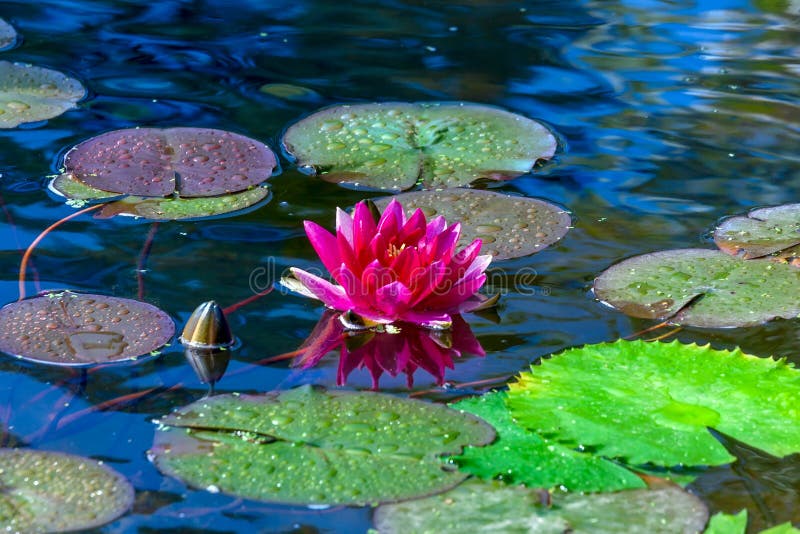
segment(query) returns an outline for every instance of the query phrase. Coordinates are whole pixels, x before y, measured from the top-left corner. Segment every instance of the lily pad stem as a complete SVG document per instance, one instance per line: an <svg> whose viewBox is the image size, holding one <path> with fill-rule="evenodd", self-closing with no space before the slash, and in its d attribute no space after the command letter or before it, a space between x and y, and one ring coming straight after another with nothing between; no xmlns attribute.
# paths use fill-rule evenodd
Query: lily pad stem
<svg viewBox="0 0 800 534"><path fill-rule="evenodd" d="M83 214L97 209L105 204L95 204L71 214L59 220L51 225L38 235L28 247L23 255L20 266L19 277L19 300L23 300L26 296L25 287L25 274L27 269L27 265L34 248L41 242L43 238L60 225Z"/></svg>

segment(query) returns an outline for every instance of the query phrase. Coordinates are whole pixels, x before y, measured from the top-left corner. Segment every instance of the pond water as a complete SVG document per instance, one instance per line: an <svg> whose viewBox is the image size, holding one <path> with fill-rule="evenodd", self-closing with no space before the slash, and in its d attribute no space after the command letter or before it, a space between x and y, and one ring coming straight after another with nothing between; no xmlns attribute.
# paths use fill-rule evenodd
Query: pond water
<svg viewBox="0 0 800 534"><path fill-rule="evenodd" d="M597 273L627 256L669 248L712 247L708 233L718 219L757 206L795 202L800 196L800 29L800 5L793 0L661 1L395 1L373 2L176 0L136 1L3 0L0 13L21 34L18 45L0 53L0 60L28 62L69 73L85 83L90 95L73 110L51 120L0 131L0 302L15 302L21 252L46 226L75 211L46 193L47 176L57 172L62 154L76 143L108 130L138 126L195 126L231 130L265 142L275 149L285 126L324 105L347 102L461 100L495 105L546 122L561 136L556 160L530 174L496 185L496 190L552 200L572 211L575 226L561 242L536 255L497 263L489 269L494 289L503 293L496 317L465 317L487 354L458 361L445 377L452 384L494 379L501 384L541 356L575 345L614 340L650 326L651 322L629 318L594 301L588 289ZM129 478L138 492L134 511L101 530L109 532L203 531L358 532L370 527L370 509L319 510L262 504L192 489L159 473L145 457L153 438L153 419L208 392L173 343L158 359L102 369L87 375L0 359L0 409L6 446L18 444L100 458ZM334 209L376 194L345 189L303 174L284 158L268 204L235 217L158 224L146 262L141 254L152 223L124 218L97 221L85 215L65 224L44 239L34 253L27 289L71 288L136 298L139 293L183 324L197 304L212 299L227 307L274 282L287 267L319 265L301 227L306 218L332 228ZM333 356L303 373L282 363L253 366L254 362L298 348L324 311L320 304L278 290L229 314L232 329L241 342L217 391L260 392L310 383L335 387L337 363ZM694 487L713 511L749 508L754 527L800 519L800 490L795 463L770 461L751 453L734 468L717 469ZM727 330L684 329L676 336L683 341L742 348L752 354L782 356L796 362L800 322L780 320L762 326ZM453 398L421 370L411 389L434 401ZM381 377L382 390L407 395L405 377ZM148 394L103 410L89 410L107 401L153 389ZM367 371L353 372L347 387L370 388ZM533 283L514 286L514 272L535 270Z"/></svg>

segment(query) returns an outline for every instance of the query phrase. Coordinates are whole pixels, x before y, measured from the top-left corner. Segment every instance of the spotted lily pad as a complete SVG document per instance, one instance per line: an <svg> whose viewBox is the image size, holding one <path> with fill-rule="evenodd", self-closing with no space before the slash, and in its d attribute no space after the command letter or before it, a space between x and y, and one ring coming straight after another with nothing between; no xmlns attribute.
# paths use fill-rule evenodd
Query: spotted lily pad
<svg viewBox="0 0 800 534"><path fill-rule="evenodd" d="M6 48L12 45L16 42L17 35L16 32L12 26L2 19L0 19L0 49Z"/></svg>
<svg viewBox="0 0 800 534"><path fill-rule="evenodd" d="M763 208L752 210L745 216L736 216L725 219L714 231L714 241L720 249L732 255L739 255L746 259L756 258L782 251L800 244L800 204L789 204L779 206Z"/></svg>
<svg viewBox="0 0 800 534"><path fill-rule="evenodd" d="M175 193L182 197L207 197L245 190L268 179L277 165L275 155L266 145L241 135L221 130L194 128L135 128L109 132L80 143L67 152L64 161L64 173L91 187L113 193L150 197L164 197Z"/></svg>
<svg viewBox="0 0 800 534"><path fill-rule="evenodd" d="M376 204L382 211L393 198L399 201L409 215L417 209L421 209L427 217L442 216L449 222L461 222L462 231L458 246L463 248L477 238L482 240L482 253L493 255L495 260L499 260L523 256L538 252L561 239L571 227L570 214L562 208L546 201L479 190L454 188L445 190L412 192L374 200Z"/></svg>
<svg viewBox="0 0 800 534"><path fill-rule="evenodd" d="M651 463L663 466L723 465L734 459L706 428L712 428L776 456L783 456L800 451L800 412L795 407L800 392L800 372L784 361L745 355L740 350L728 351L713 350L708 346L621 340L566 351L521 374L518 382L511 384L507 403L517 423L545 437L568 445L589 448L599 455L622 459L632 465Z"/></svg>
<svg viewBox="0 0 800 534"><path fill-rule="evenodd" d="M88 529L100 526L117 518L129 509L133 503L134 489L123 476L99 462L86 458L60 453L18 449L0 449L0 529L4 532L59 532Z"/></svg>
<svg viewBox="0 0 800 534"><path fill-rule="evenodd" d="M440 534L472 532L499 532L510 534L606 534L628 533L655 534L695 533L702 530L708 518L708 510L698 498L676 487L653 490L634 490L603 494L553 493L550 507L542 503L548 498L545 492L520 486L511 486L500 483L471 480L445 493L423 499L379 506L374 517L375 528L382 534Z"/></svg>
<svg viewBox="0 0 800 534"><path fill-rule="evenodd" d="M80 82L58 71L26 64L0 61L0 128L12 128L24 123L39 121L55 117L74 107L86 92Z"/></svg>
<svg viewBox="0 0 800 534"><path fill-rule="evenodd" d="M679 249L658 252L634 257L621 262L604 271L594 282L594 292L596 297L607 304L633 317L663 320L676 324L711 328L757 325L776 317L795 318L800 314L800 269L763 259L741 260L719 251L700 249Z"/></svg>
<svg viewBox="0 0 800 534"><path fill-rule="evenodd" d="M486 444L495 437L492 428L477 418L439 405L374 393L325 392L307 386L289 391L256 396L224 395L198 401L161 420L168 429L158 432L150 455L159 469L194 486L260 500L300 504L367 504L419 497L446 490L461 482L467 475L448 467L438 456L445 454L456 454L466 445Z"/></svg>
<svg viewBox="0 0 800 534"><path fill-rule="evenodd" d="M562 445L544 440L536 434L516 424L505 404L506 393L495 392L451 404L452 408L466 411L482 418L494 426L498 435L496 441L490 445L481 447L467 447L462 454L453 458L460 469L485 479L501 478L507 482L522 483L529 487L550 488L560 488L572 491L609 491L645 487L644 483L637 475L621 466L595 455L578 452Z"/></svg>
<svg viewBox="0 0 800 534"><path fill-rule="evenodd" d="M556 140L547 128L535 121L497 108L469 103L404 103L394 102L335 106L317 112L289 127L283 138L283 145L288 154L296 159L299 166L312 169L325 180L373 189L402 191L419 183L425 188L435 188L464 186L482 178L498 180L509 179L530 171L537 161L550 159L556 150Z"/></svg>
<svg viewBox="0 0 800 534"><path fill-rule="evenodd" d="M0 309L0 351L28 360L58 365L80 366L134 359L152 352L166 344L174 336L175 324L166 313L147 303L109 296L64 291L49 293L9 304Z"/></svg>

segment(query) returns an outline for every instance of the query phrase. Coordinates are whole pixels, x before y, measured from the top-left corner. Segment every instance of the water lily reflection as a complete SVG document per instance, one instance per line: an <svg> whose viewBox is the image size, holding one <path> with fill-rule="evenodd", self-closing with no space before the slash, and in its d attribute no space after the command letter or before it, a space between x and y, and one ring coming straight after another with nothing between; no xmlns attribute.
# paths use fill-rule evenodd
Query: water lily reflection
<svg viewBox="0 0 800 534"><path fill-rule="evenodd" d="M405 373L409 389L413 386L413 375L419 369L423 369L433 376L437 385L442 385L445 380L445 369L454 369L454 359L466 354L485 356L485 352L468 325L459 314L452 316L452 326L445 330L434 330L411 323L395 323L384 328L353 331L345 327L339 312L327 311L298 351L293 366L305 369L316 366L327 353L338 349L340 353L337 375L337 385L344 385L352 371L359 369L367 369L372 377L372 389L378 389L380 378L385 372L394 377Z"/></svg>

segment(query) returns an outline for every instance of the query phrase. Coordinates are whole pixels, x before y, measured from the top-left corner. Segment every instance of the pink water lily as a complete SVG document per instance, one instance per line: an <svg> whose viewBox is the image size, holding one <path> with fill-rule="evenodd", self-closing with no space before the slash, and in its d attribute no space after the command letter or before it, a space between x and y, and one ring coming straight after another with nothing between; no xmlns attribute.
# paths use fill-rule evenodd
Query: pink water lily
<svg viewBox="0 0 800 534"><path fill-rule="evenodd" d="M428 222L419 208L410 217L406 216L400 203L392 199L377 222L366 202L356 204L352 216L337 208L336 236L311 221L305 221L305 230L313 247L336 283L297 268L291 269L304 294L318 298L330 308L355 314L369 323L387 324L399 321L429 326L448 326L451 321L451 315L475 309L483 304L481 296L476 294L486 280L485 271L491 260L491 255L479 255L481 242L478 238L459 252L456 247L461 228L459 223L448 225L441 215Z"/></svg>

